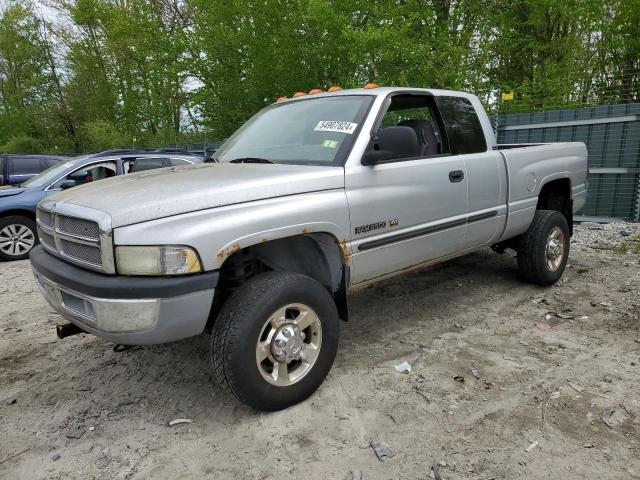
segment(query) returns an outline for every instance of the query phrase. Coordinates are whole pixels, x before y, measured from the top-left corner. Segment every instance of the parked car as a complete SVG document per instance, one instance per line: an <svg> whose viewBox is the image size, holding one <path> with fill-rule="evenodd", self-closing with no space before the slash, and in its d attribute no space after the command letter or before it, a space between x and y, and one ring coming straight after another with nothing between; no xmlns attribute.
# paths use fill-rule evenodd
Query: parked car
<svg viewBox="0 0 640 480"><path fill-rule="evenodd" d="M477 97L463 92L405 88L371 88L303 96L270 105L255 115L216 152L214 163L173 171L165 169L155 175L105 182L102 188L80 188L45 199L38 207L37 220L42 245L32 250L31 261L37 281L51 306L72 323L60 327L59 337L86 331L119 344L158 344L211 331L210 352L215 376L242 401L261 410L280 410L306 398L316 390L330 370L338 347L340 321L348 319L347 292L416 268L428 266L488 246L516 249L519 274L526 281L545 286L559 280L568 260L573 214L586 203L587 151L584 143L497 145L490 120ZM379 328L394 328L392 318Z"/></svg>
<svg viewBox="0 0 640 480"><path fill-rule="evenodd" d="M38 242L35 220L36 205L43 199L59 191L118 175L171 166L199 163L204 162L202 157L182 152L174 152L162 149L154 149L141 151L129 150L113 150L86 156L68 159L62 163L55 162L50 168L19 185L0 187L0 259L9 260L27 259L29 252Z"/></svg>
<svg viewBox="0 0 640 480"><path fill-rule="evenodd" d="M0 155L0 186L9 185L17 185L22 183L39 174L43 171L67 159L67 157L47 155Z"/></svg>

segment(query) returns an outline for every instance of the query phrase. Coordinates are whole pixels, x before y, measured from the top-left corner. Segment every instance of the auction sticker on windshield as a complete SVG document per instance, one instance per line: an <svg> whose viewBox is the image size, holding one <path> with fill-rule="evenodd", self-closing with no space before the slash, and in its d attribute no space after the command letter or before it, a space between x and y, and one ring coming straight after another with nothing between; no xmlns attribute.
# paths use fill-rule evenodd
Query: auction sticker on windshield
<svg viewBox="0 0 640 480"><path fill-rule="evenodd" d="M316 126L314 130L317 131L325 131L342 133L353 134L358 124L349 122L339 121L320 121Z"/></svg>

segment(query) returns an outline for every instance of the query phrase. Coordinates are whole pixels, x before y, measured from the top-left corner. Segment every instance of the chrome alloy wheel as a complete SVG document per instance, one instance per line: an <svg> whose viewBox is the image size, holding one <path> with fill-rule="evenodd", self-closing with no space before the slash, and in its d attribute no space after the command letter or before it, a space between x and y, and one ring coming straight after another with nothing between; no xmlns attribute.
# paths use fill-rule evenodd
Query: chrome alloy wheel
<svg viewBox="0 0 640 480"><path fill-rule="evenodd" d="M19 256L24 254L30 250L35 244L35 236L32 230L25 225L17 224L11 224L4 227L0 232L0 251L9 256Z"/></svg>
<svg viewBox="0 0 640 480"><path fill-rule="evenodd" d="M273 313L265 323L263 327L256 346L256 360L258 369L265 380L276 386L289 386L301 380L313 367L319 355L322 341L322 328L320 320L315 312L308 306L301 304L289 304Z"/></svg>
<svg viewBox="0 0 640 480"><path fill-rule="evenodd" d="M551 271L556 271L562 263L565 251L565 236L562 230L558 227L554 227L550 232L546 242L545 253L547 268Z"/></svg>

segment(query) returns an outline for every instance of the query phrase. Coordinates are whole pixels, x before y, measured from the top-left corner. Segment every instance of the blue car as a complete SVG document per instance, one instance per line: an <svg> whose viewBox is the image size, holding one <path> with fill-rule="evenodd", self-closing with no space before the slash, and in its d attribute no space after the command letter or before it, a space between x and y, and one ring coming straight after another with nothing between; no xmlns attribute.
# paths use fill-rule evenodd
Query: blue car
<svg viewBox="0 0 640 480"><path fill-rule="evenodd" d="M30 250L39 243L35 222L35 213L37 204L46 197L61 190L119 175L172 166L201 163L205 160L201 157L183 152L162 149L141 151L123 150L113 150L87 156L73 158L56 164L22 184L0 187L0 260L19 260L27 258Z"/></svg>
<svg viewBox="0 0 640 480"><path fill-rule="evenodd" d="M67 157L48 155L0 155L0 186L7 185L13 185L23 183L47 169L62 161L68 160Z"/></svg>

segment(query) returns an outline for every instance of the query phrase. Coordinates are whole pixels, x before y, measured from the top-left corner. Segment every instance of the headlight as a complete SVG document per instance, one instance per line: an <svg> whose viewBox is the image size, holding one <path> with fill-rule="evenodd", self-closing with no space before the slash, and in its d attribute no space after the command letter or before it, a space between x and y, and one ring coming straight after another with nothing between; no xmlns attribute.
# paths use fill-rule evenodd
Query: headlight
<svg viewBox="0 0 640 480"><path fill-rule="evenodd" d="M179 275L202 272L202 268L197 253L192 248L180 246L116 246L116 266L119 274L148 276L163 275Z"/></svg>

